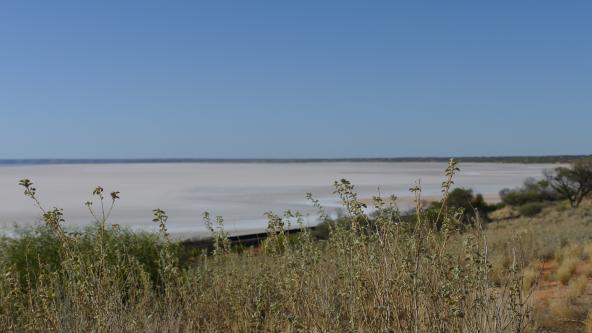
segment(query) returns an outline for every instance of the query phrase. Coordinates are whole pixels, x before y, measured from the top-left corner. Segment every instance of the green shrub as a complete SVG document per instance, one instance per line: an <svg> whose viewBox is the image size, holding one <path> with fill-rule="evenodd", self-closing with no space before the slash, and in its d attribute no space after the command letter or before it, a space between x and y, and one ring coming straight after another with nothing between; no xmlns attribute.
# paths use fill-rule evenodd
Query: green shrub
<svg viewBox="0 0 592 333"><path fill-rule="evenodd" d="M454 210L462 210L463 214L462 221L463 224L472 224L477 217L483 221L488 221L488 213L497 209L501 206L497 205L489 205L481 194L474 194L472 189L460 188L456 188L450 192L447 201L447 206ZM442 202L433 202L427 211L428 214L432 214L439 211L442 205Z"/></svg>
<svg viewBox="0 0 592 333"><path fill-rule="evenodd" d="M531 202L523 205L518 208L518 211L521 216L530 217L534 216L540 213L544 207L544 204L539 202Z"/></svg>
<svg viewBox="0 0 592 333"><path fill-rule="evenodd" d="M528 203L535 202L539 202L543 201L543 198L539 192L531 190L525 190L527 191L519 190L511 190L500 195L501 196L502 202L508 205L513 206L520 206Z"/></svg>
<svg viewBox="0 0 592 333"><path fill-rule="evenodd" d="M25 283L27 279L31 279L34 284L38 275L43 271L57 271L60 266L60 243L50 229L46 227L31 228L17 229L15 238L9 237L0 238L0 263L9 267L19 276L21 283Z"/></svg>
<svg viewBox="0 0 592 333"><path fill-rule="evenodd" d="M521 206L528 203L535 202L555 201L564 198L556 190L552 188L547 180L542 180L538 181L533 178L529 178L525 181L523 186L515 189L504 189L500 191L500 198L504 204L516 207Z"/></svg>
<svg viewBox="0 0 592 333"><path fill-rule="evenodd" d="M1 263L13 269L23 281L35 284L37 279L40 275L55 272L60 269L63 258L61 254L62 244L60 239L47 226L37 226L17 230L17 237L12 238L6 237L0 239ZM123 253L137 261L149 275L153 283L157 280L159 265L159 254L165 245L158 234L145 232L133 232L129 230L108 228L103 234L106 254L105 258L108 265L115 265L120 258L116 257ZM76 251L79 256L91 258L96 255L95 250L100 230L99 225L91 225L76 233L70 233L76 240ZM185 265L192 253L176 244L172 244L172 249L181 265Z"/></svg>

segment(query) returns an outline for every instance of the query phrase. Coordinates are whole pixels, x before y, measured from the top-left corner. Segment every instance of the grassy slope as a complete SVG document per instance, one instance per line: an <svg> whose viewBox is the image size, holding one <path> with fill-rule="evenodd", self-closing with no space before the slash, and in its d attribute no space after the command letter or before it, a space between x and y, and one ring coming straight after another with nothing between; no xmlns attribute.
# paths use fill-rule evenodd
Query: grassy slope
<svg viewBox="0 0 592 333"><path fill-rule="evenodd" d="M321 332L366 331L435 332L511 332L516 327L553 332L577 332L585 329L587 315L592 305L588 278L591 274L592 201L588 200L577 210L568 209L565 203L554 204L534 218L518 218L489 224L483 233L478 228L461 234L451 233L449 239L430 229L430 217L422 216L422 222L399 225L387 214L384 221L365 231L348 229L337 230L328 241L316 242L305 232L290 242L282 234L271 237L262 250L228 254L221 247L217 256L198 256L185 261L163 237L112 231L101 237L100 229L91 229L78 240L65 243L50 234L35 235L13 244L12 252L4 250L0 262L0 327L4 331L35 331L40 329L58 331L130 331L293 332L300 331ZM352 215L362 223L366 218L356 212L357 200L346 187L343 198ZM282 219L276 216L270 220L279 228ZM448 221L454 230L454 215L451 211ZM153 254L144 258L147 249ZM11 245L4 239L2 246Z"/></svg>
<svg viewBox="0 0 592 333"><path fill-rule="evenodd" d="M489 250L492 254L493 272L503 272L503 268L510 265L514 258L527 268L524 271L524 290L534 285L533 295L535 308L534 314L540 330L546 332L578 332L592 329L592 322L586 325L588 313L592 310L592 231L592 200L588 199L577 209L571 209L567 202L560 202L546 208L537 216L530 218L519 218L491 223L488 227L486 233L489 243Z"/></svg>

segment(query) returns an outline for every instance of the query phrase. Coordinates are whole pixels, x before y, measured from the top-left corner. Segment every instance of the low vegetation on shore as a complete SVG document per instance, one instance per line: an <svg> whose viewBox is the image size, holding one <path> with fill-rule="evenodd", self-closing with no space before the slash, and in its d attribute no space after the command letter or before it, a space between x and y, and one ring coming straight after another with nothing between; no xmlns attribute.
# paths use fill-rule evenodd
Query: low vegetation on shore
<svg viewBox="0 0 592 333"><path fill-rule="evenodd" d="M221 217L203 216L212 233L212 250L189 249L170 239L167 229L168 214L160 209L154 210L154 222L161 228L158 234L134 233L109 223L109 216L120 195L116 190L108 194L99 186L93 192L94 201L85 203L96 224L77 233L67 232L61 209L44 207L32 182L21 180L25 193L41 211L44 226L20 231L19 237L0 239L0 327L2 331L111 332L514 332L559 332L592 331L592 294L587 293L592 273L592 202L586 200L590 161L578 162L569 168L558 168L541 182L528 181L523 188L503 191L501 204L491 205L469 190L452 188L458 164L451 160L445 173L440 202L424 206L419 183L410 189L415 196L416 208L407 214L400 213L395 201L375 196L371 208L358 199L353 185L346 180L335 182L335 194L341 198L345 215L338 221L330 221L317 200L309 194L309 199L319 210L323 226L315 231L305 228L301 214L289 211L281 216L268 212L268 234L261 246L234 250L230 243ZM302 232L292 235L285 233L289 226L301 226Z"/></svg>

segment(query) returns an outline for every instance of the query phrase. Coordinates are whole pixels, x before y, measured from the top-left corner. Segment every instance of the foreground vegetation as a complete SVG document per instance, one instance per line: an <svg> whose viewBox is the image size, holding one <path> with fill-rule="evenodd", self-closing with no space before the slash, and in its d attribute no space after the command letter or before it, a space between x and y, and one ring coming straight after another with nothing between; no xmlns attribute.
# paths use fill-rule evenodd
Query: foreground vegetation
<svg viewBox="0 0 592 333"><path fill-rule="evenodd" d="M424 208L419 184L410 189L415 195L416 208L412 214L400 215L395 201L374 197L371 217L365 213L365 204L358 199L352 184L344 180L335 183L335 193L341 198L346 215L340 223L325 223L329 235L320 240L307 228L295 236L283 232L290 225L303 225L303 218L297 212L286 212L282 217L268 212L268 237L260 248L232 251L221 218L203 217L213 234L213 252L190 252L171 240L166 228L168 218L164 210L154 209L154 222L160 226L160 234L131 233L107 222L119 195L116 191L107 196L99 186L93 192L94 200L86 204L97 223L77 234L66 231L61 210L44 208L31 181L21 181L26 193L41 210L45 226L23 231L20 237L0 240L0 327L2 331L195 332L524 332L592 329L587 320L588 307L584 301L591 252L589 228L592 222L591 203L585 200L577 210L559 199L541 209L544 214L485 224L482 213L454 203L453 178L458 169L455 162L450 161L442 187L442 200L437 204ZM554 282L569 291L569 298L540 298L540 289ZM328 219L319 203L310 196L324 221ZM545 273L545 263L551 263L554 267Z"/></svg>

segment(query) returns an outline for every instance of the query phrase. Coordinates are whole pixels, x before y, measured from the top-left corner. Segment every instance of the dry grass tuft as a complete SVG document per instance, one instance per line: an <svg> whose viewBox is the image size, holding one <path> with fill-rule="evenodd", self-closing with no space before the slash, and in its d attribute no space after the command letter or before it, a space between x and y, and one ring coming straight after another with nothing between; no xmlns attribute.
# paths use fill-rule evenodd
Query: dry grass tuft
<svg viewBox="0 0 592 333"><path fill-rule="evenodd" d="M586 259L586 255L584 251L584 246L579 243L571 244L564 247L558 250L555 255L555 259L560 263L565 259L569 258L573 258L577 259L582 260Z"/></svg>
<svg viewBox="0 0 592 333"><path fill-rule="evenodd" d="M587 277L584 276L580 276L576 279L572 279L569 283L568 288L566 294L567 298L572 301L581 296L586 292L588 281Z"/></svg>
<svg viewBox="0 0 592 333"><path fill-rule="evenodd" d="M576 319L577 313L568 300L564 298L558 298L550 301L549 304L549 311L556 321L567 321Z"/></svg>
<svg viewBox="0 0 592 333"><path fill-rule="evenodd" d="M560 263L555 274L555 279L559 281L564 285L567 285L570 280L574 274L576 270L577 266L580 262L579 258L569 257L564 259Z"/></svg>
<svg viewBox="0 0 592 333"><path fill-rule="evenodd" d="M580 270L581 274L587 277L592 277L592 263L588 262L580 266Z"/></svg>
<svg viewBox="0 0 592 333"><path fill-rule="evenodd" d="M587 333L592 333L592 311L589 311L587 316L584 322L584 332Z"/></svg>
<svg viewBox="0 0 592 333"><path fill-rule="evenodd" d="M528 292L538 281L541 275L542 267L542 263L538 261L531 264L523 271L522 279L523 285L523 289Z"/></svg>
<svg viewBox="0 0 592 333"><path fill-rule="evenodd" d="M589 244L585 244L583 248L583 255L585 260L592 260L592 243L587 243Z"/></svg>

